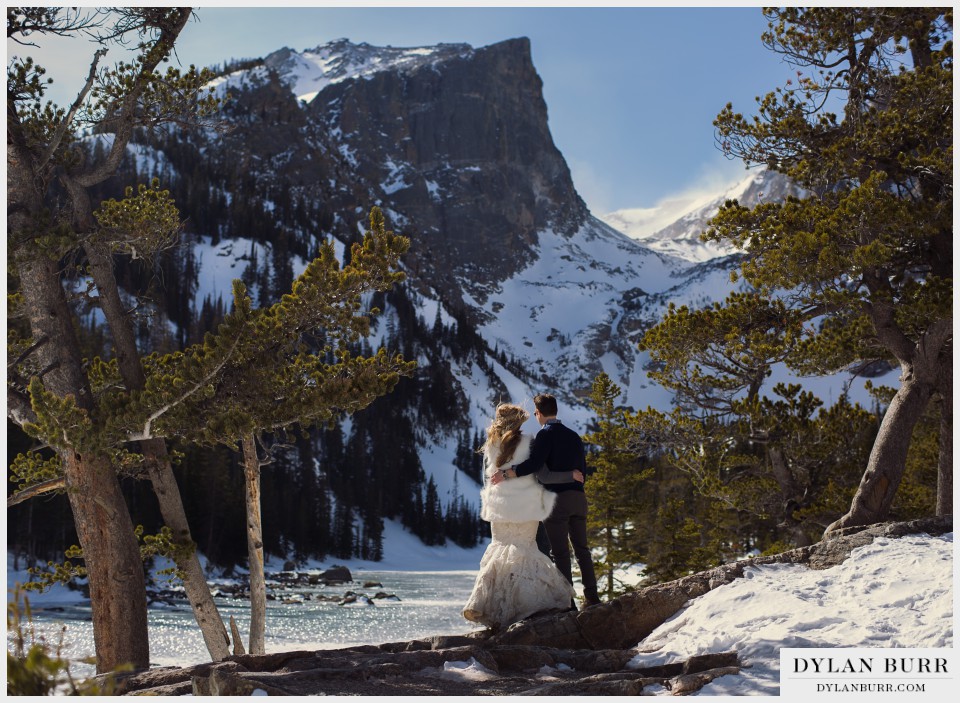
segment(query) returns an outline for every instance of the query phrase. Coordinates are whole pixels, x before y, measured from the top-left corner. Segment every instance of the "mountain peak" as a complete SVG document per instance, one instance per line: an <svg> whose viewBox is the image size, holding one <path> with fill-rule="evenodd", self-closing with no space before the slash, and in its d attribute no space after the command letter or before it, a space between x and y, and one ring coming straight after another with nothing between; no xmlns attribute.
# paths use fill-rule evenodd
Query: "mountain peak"
<svg viewBox="0 0 960 703"><path fill-rule="evenodd" d="M467 44L444 43L433 46L399 48L390 46L382 47L374 46L365 42L353 43L348 39L342 38L299 52L286 48L273 52L264 59L264 67L276 72L292 90L299 100L308 102L327 85L359 77L367 77L382 71L407 71L438 61L468 54L474 50Z"/></svg>
<svg viewBox="0 0 960 703"><path fill-rule="evenodd" d="M761 202L781 201L791 194L799 194L798 189L782 174L762 169L752 171L745 177L734 184L711 190L704 189L683 193L661 201L652 207L623 209L601 216L602 221L655 250L692 262L701 262L733 253L733 249L724 244L700 242L700 235L725 201L734 199L751 208Z"/></svg>

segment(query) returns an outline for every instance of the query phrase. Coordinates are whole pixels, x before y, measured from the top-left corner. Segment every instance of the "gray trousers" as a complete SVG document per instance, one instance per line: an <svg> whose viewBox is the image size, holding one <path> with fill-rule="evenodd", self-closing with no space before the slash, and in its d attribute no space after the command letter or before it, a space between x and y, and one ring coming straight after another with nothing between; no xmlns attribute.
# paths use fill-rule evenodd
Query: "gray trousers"
<svg viewBox="0 0 960 703"><path fill-rule="evenodd" d="M589 601L599 601L596 577L587 540L586 522L588 505L585 494L581 491L569 490L557 493L557 499L551 514L543 523L545 527L555 565L567 580L572 584L571 555L571 542L573 547L573 553L580 569L585 598Z"/></svg>

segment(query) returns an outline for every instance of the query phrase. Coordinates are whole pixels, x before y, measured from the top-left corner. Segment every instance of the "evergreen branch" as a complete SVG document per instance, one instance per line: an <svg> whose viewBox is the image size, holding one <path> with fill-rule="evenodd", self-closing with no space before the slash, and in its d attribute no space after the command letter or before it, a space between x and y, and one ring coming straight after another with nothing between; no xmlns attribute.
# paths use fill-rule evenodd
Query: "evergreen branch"
<svg viewBox="0 0 960 703"><path fill-rule="evenodd" d="M26 424L35 424L37 421L37 417L25 392L15 389L8 384L7 405L7 415L9 419L22 428Z"/></svg>
<svg viewBox="0 0 960 703"><path fill-rule="evenodd" d="M144 55L132 88L125 97L116 118L109 121L117 123L113 144L110 152L102 164L75 176L76 182L82 186L96 185L112 175L120 165L128 143L132 135L136 120L138 100L145 90L150 77L157 66L168 54L192 13L189 8L169 8L171 15L168 21L159 23L160 34Z"/></svg>
<svg viewBox="0 0 960 703"><path fill-rule="evenodd" d="M34 33L66 37L79 32L91 33L93 29L102 25L107 13L107 8L95 8L91 14L85 14L78 8L7 7L7 37L21 46L39 46L31 41L24 39Z"/></svg>
<svg viewBox="0 0 960 703"><path fill-rule="evenodd" d="M14 368L24 361L29 356L40 348L50 340L45 334L37 340L13 360L8 360L7 366L9 375L10 370Z"/></svg>
<svg viewBox="0 0 960 703"><path fill-rule="evenodd" d="M90 68L86 83L80 91L71 107L58 126L53 135L48 146L37 162L37 167L41 168L47 164L53 156L70 127L92 87L96 77L97 67L101 59L107 52L107 48L100 48L95 53Z"/></svg>
<svg viewBox="0 0 960 703"><path fill-rule="evenodd" d="M30 486L7 497L7 507L9 508L24 502L40 495L65 488L65 478L59 477Z"/></svg>
<svg viewBox="0 0 960 703"><path fill-rule="evenodd" d="M180 404L211 381L224 367L233 355L241 341L241 335L236 335L230 347L219 363L207 374L177 398L151 413L144 422L143 432L139 433L132 433L127 435L127 441L141 441L155 438L152 433L152 426L153 422Z"/></svg>

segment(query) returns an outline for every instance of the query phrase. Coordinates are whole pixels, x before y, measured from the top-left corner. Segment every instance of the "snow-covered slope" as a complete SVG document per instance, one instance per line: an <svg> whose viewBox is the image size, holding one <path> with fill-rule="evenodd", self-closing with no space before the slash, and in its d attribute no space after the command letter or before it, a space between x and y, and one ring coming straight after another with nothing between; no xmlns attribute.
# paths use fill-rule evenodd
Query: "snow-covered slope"
<svg viewBox="0 0 960 703"><path fill-rule="evenodd" d="M629 376L633 355L630 348L636 340L622 334L621 321L631 311L623 309L626 303L675 285L685 263L638 245L594 220L588 222L570 239L550 231L540 232L538 256L516 275L498 286L498 290L481 306L489 316L480 331L490 343L523 359L527 369L542 378L556 379L568 394L586 395L594 377L603 369L616 379Z"/></svg>
<svg viewBox="0 0 960 703"><path fill-rule="evenodd" d="M247 82L265 78L268 71L275 71L290 88L299 100L308 103L326 86L349 79L367 77L379 72L409 69L454 56L469 54L473 49L467 44L441 44L436 46L406 48L378 47L363 43L355 44L346 39L340 39L299 53L287 47L272 53L265 58L262 65L252 70L241 70L216 79L209 86L222 90Z"/></svg>
<svg viewBox="0 0 960 703"><path fill-rule="evenodd" d="M619 210L600 216L604 222L651 248L693 262L701 262L735 253L732 247L714 242L702 242L699 235L706 230L707 221L716 214L725 201L734 199L747 206L753 206L761 202L782 199L787 193L796 192L781 175L762 170L755 170L739 181L718 191L694 191L667 198L651 208L631 208Z"/></svg>
<svg viewBox="0 0 960 703"><path fill-rule="evenodd" d="M485 428L498 401L524 402L532 415L532 396L547 390L561 398L561 419L583 432L592 418L584 400L596 375L603 370L625 390L619 401L634 408L670 409L672 395L646 377L650 358L635 347L645 330L658 322L671 304L702 307L725 298L732 289L729 276L738 258L728 249L699 242L699 234L724 200L735 199L746 205L782 198L791 188L780 176L757 170L735 185L715 192L669 198L653 209L624 209L597 219L579 203L559 151L546 161L541 156L552 148L545 115L531 109L529 95L539 96L539 81L532 69L512 75L525 48L518 43L497 51L456 44L400 49L339 41L304 51L278 50L256 65L217 79L218 90L259 83L268 86L232 115L244 136L233 145L244 157L244 176L259 179L246 195L259 209L274 213L273 201L294 192L297 200L323 205L329 218L318 217L296 233L301 241L333 236L342 255L346 235L358 232L371 204L381 205L391 228L411 233L412 243L404 291L423 330L438 319L446 329L468 323L481 341L462 354L431 355L415 348L419 365L462 400L457 428ZM192 241L199 271L194 307L219 296L229 305L231 283L256 258L265 279L273 277L277 248L248 238L242 231L198 234ZM412 416L422 468L436 483L444 503L457 491L476 505L479 489L454 466L458 439L445 428L422 427ZM473 80L502 101L486 122L456 121L479 113ZM374 328L373 349L404 323L388 305ZM837 398L849 378L801 380L828 402ZM161 154L137 153L141 175L168 163ZM374 90L375 77L390 89L390 108L372 116L387 98ZM204 157L222 147L215 136L202 145ZM526 120L509 119L511 135L500 133L501 113ZM307 263L291 253L289 263L295 276ZM283 119L272 119L270 108L285 99ZM482 83L494 68L505 74L500 83ZM850 392L854 400L867 401L860 381ZM792 378L778 368L776 381ZM233 154L218 154L225 165ZM532 418L525 429L539 429Z"/></svg>

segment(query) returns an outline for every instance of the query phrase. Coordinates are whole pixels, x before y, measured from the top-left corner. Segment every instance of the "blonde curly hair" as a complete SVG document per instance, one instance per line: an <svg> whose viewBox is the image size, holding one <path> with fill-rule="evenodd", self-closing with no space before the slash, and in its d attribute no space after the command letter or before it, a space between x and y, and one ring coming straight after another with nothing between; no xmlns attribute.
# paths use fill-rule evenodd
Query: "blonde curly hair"
<svg viewBox="0 0 960 703"><path fill-rule="evenodd" d="M499 452L495 461L496 468L500 468L512 458L521 437L521 432L520 428L530 417L529 413L520 406L512 404L499 404L496 409L495 416L487 430L487 439L484 448L499 444Z"/></svg>

